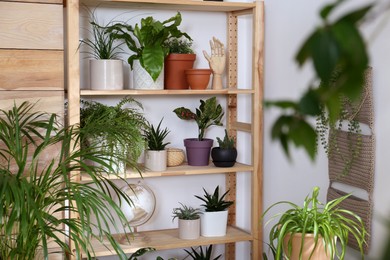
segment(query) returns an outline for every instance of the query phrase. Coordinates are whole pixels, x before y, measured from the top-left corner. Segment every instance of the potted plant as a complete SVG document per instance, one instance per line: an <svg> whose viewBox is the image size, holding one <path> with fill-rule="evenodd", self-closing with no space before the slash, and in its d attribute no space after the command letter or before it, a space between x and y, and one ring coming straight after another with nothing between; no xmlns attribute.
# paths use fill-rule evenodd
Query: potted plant
<svg viewBox="0 0 390 260"><path fill-rule="evenodd" d="M217 141L219 145L219 147L214 147L211 151L211 156L213 160L214 165L217 167L231 167L235 164L237 156L237 151L233 144L235 143L234 138L229 137L226 128L225 130L225 135L223 140L222 140L218 137L217 136Z"/></svg>
<svg viewBox="0 0 390 260"><path fill-rule="evenodd" d="M102 26L97 23L94 13L91 13L92 21L89 22L93 29L89 31L91 38L83 39L80 40L80 46L85 45L89 50L83 52L89 55L90 59L90 88L93 90L118 90L123 89L124 82L123 67L123 63L119 56L121 52L120 44L116 43L116 39L112 35L107 33L107 28L109 24Z"/></svg>
<svg viewBox="0 0 390 260"><path fill-rule="evenodd" d="M364 257L363 247L367 233L364 224L359 216L353 212L340 208L339 204L350 196L349 194L330 201L325 204L318 201L319 187L314 187L311 196L307 196L304 201L302 207L288 201L284 201L278 202L270 206L263 214L263 218L270 210L279 205L286 205L292 208L275 215L267 222L280 218L271 228L269 236L270 242L270 246L275 253L275 259L280 259L283 253L290 259L332 259L335 257L338 259L344 259L346 251L349 235L353 236L356 240L359 246L362 257ZM341 247L341 252L337 245L338 243Z"/></svg>
<svg viewBox="0 0 390 260"><path fill-rule="evenodd" d="M201 216L201 235L207 237L222 236L226 235L227 224L228 214L228 208L235 202L223 200L227 194L228 194L229 190L225 192L222 196L219 196L219 185L215 189L213 194L209 194L203 187L204 193L204 197L202 197L195 195L195 197L201 200L206 204L200 205L205 207L205 212Z"/></svg>
<svg viewBox="0 0 390 260"><path fill-rule="evenodd" d="M200 216L202 213L198 208L194 208L190 206L183 205L182 203L178 203L182 206L178 208L174 208L172 213L173 215L173 220L178 217L179 221L179 238L184 239L198 239L200 235Z"/></svg>
<svg viewBox="0 0 390 260"><path fill-rule="evenodd" d="M200 248L200 252L198 253L192 246L191 248L191 252L188 250L184 249L188 254L193 260L217 260L223 255L218 255L218 256L212 259L212 255L211 257L212 251L212 245L209 245L204 252L202 247L198 247Z"/></svg>
<svg viewBox="0 0 390 260"><path fill-rule="evenodd" d="M152 124L145 132L145 136L148 148L145 152L145 165L146 169L153 171L165 171L167 166L167 151L165 148L170 142L164 142L164 140L170 131L166 128L164 129L160 129L163 118L159 123L156 129Z"/></svg>
<svg viewBox="0 0 390 260"><path fill-rule="evenodd" d="M196 54L194 52L191 48L192 44L191 40L172 38L164 43L169 49L169 55L165 58L164 67L164 89L188 89L188 83L185 74L185 70L194 68L193 65L196 58Z"/></svg>
<svg viewBox="0 0 390 260"><path fill-rule="evenodd" d="M116 106L109 106L98 102L84 101L81 102L82 106L80 110L80 125L82 132L84 143L80 144L84 147L92 145L99 148L105 153L109 163L121 173L125 172L126 165L133 168L138 169L137 161L145 146L144 129L147 129L147 121L139 110L143 108L140 102L128 97L124 97ZM113 156L115 160L109 159Z"/></svg>
<svg viewBox="0 0 390 260"><path fill-rule="evenodd" d="M127 203L131 203L130 198L119 189L116 184L109 180L104 172L109 171L115 174L107 160L101 160L105 155L93 146L88 149L80 149L75 141L82 140L81 129L77 126L71 126L62 128L56 115L34 111L34 106L26 102L19 105L15 105L8 111L0 109L0 195L2 206L0 210L0 259L48 259L54 254L58 253L72 255L78 259L87 256L94 257L94 248L91 237L100 242L103 235L108 238L104 245L108 244L122 259L126 259L126 255L111 234L122 228L130 229L125 217L114 199L118 196ZM87 176L91 180L81 183L73 175L78 172L83 172L83 176ZM87 158L96 163L92 166L82 163L81 159ZM67 242L69 238L73 240L75 250L72 250ZM55 252L48 250L52 247L56 247ZM78 216L73 216L76 211Z"/></svg>
<svg viewBox="0 0 390 260"><path fill-rule="evenodd" d="M182 20L180 12L179 11L176 15L162 22L156 20L151 16L141 19L141 23L134 26L119 23L108 27L109 34L114 38L123 40L130 50L135 53L128 58L128 62L134 71L134 88L151 89L163 89L164 78L163 70L164 60L170 50L163 43L173 38L179 38L184 37L191 40L191 37L185 33L181 32L178 28Z"/></svg>
<svg viewBox="0 0 390 260"><path fill-rule="evenodd" d="M211 148L213 144L213 140L211 139L204 138L205 132L207 128L213 125L221 126L222 124L221 120L224 114L223 110L220 104L217 103L216 97L211 97L205 101L200 99L200 106L196 110L194 114L190 109L183 107L176 108L173 112L181 119L186 120L195 120L198 126L198 138L188 138L184 140L184 144L186 148L187 154L187 160L189 165L198 166L203 166L208 165L209 161L210 153Z"/></svg>

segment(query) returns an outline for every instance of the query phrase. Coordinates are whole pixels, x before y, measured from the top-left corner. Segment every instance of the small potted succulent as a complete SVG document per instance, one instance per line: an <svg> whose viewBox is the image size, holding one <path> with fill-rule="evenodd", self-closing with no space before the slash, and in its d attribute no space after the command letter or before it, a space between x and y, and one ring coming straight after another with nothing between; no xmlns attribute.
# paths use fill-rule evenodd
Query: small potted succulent
<svg viewBox="0 0 390 260"><path fill-rule="evenodd" d="M210 245L205 249L207 250L203 251L203 247L200 246L200 252L198 252L192 247L191 246L191 251L184 249L188 254L189 257L194 260L217 260L222 256L221 254L214 258L212 258L212 245Z"/></svg>
<svg viewBox="0 0 390 260"><path fill-rule="evenodd" d="M82 51L82 53L86 53L91 59L89 64L90 66L90 88L93 90L119 90L124 88L123 61L119 58L119 54L122 52L121 45L113 36L107 33L107 29L108 24L104 25L99 25L93 12L91 15L92 19L89 24L93 27L88 31L90 34L90 38L82 39L80 41L80 47L85 46L88 50Z"/></svg>
<svg viewBox="0 0 390 260"><path fill-rule="evenodd" d="M156 129L152 124L145 132L145 136L147 144L147 148L148 148L145 152L145 169L153 171L165 171L167 166L167 150L164 148L170 143L164 141L170 131L167 129L169 128L161 129L162 118Z"/></svg>
<svg viewBox="0 0 390 260"><path fill-rule="evenodd" d="M367 234L363 221L357 214L351 211L341 208L339 204L348 198L350 194L345 195L324 204L318 201L319 187L314 187L311 196L307 196L304 200L302 207L288 201L283 201L275 203L265 210L262 217L264 218L267 213L276 206L283 205L289 206L290 208L274 215L267 222L267 224L273 220L278 219L271 228L269 236L271 250L275 253L275 259L281 259L282 254L293 260L304 259L344 259L347 247L348 240L352 237L356 240L360 248L361 256L364 257L363 247Z"/></svg>
<svg viewBox="0 0 390 260"><path fill-rule="evenodd" d="M237 151L235 147L234 146L234 142L235 144L234 138L230 138L226 129L225 130L225 135L222 141L219 137L217 137L217 141L219 145L219 147L214 147L211 151L211 156L213 160L214 165L217 167L231 167L235 164L237 156Z"/></svg>
<svg viewBox="0 0 390 260"><path fill-rule="evenodd" d="M201 235L207 237L221 236L225 236L226 234L228 215L228 208L235 202L231 201L224 200L225 196L228 194L229 190L220 196L219 187L218 185L215 189L213 194L209 194L203 187L204 193L204 198L196 195L194 196L204 202L204 204L200 205L205 207L205 212L201 216Z"/></svg>
<svg viewBox="0 0 390 260"><path fill-rule="evenodd" d="M172 213L173 217L172 221L176 218L180 219L179 220L179 238L184 239L195 239L199 238L200 234L200 216L202 213L199 208L194 208L190 206L187 206L181 203L178 203L182 206L178 208L174 208Z"/></svg>
<svg viewBox="0 0 390 260"><path fill-rule="evenodd" d="M108 26L108 31L113 38L123 40L127 46L133 53L128 59L128 62L134 71L134 88L141 89L163 89L164 79L164 75L163 70L165 57L168 55L169 51L168 47L163 43L173 38L179 38L184 37L191 40L191 37L187 34L180 31L178 27L181 24L182 18L179 11L176 15L162 22L156 20L151 16L141 19L140 23L133 26L122 23L115 24L109 27Z"/></svg>
<svg viewBox="0 0 390 260"><path fill-rule="evenodd" d="M188 89L189 86L185 76L185 70L193 68L193 65L196 58L196 54L194 52L191 48L192 44L191 40L173 38L165 42L165 44L169 49L169 55L165 58L164 69L164 89Z"/></svg>
<svg viewBox="0 0 390 260"><path fill-rule="evenodd" d="M184 144L186 148L188 164L194 166L204 166L209 164L210 151L213 144L213 140L211 139L204 138L205 132L207 128L213 125L221 126L223 125L221 121L224 114L223 110L220 104L217 103L216 97L212 97L206 100L200 100L200 106L196 110L194 114L190 109L183 107L176 108L173 112L181 119L186 120L193 120L197 123L198 127L198 138L188 138L184 140Z"/></svg>

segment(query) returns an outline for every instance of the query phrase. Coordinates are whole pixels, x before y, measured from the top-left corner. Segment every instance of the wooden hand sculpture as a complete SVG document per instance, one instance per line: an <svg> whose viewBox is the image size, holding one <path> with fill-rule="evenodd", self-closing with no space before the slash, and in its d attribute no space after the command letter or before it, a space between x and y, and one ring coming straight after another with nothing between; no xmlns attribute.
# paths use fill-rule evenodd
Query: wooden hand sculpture
<svg viewBox="0 0 390 260"><path fill-rule="evenodd" d="M222 75L224 71L226 62L226 59L224 47L223 43L219 40L217 38L213 37L212 41L210 41L211 52L211 56L208 55L206 51L203 50L204 57L208 60L210 68L211 68L213 75L212 89L223 89L222 80Z"/></svg>

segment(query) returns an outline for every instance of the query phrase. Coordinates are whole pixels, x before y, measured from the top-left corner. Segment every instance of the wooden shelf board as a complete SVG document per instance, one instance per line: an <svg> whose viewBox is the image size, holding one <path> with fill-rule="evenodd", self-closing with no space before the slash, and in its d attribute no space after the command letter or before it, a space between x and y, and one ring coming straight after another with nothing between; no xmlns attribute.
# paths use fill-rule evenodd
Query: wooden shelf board
<svg viewBox="0 0 390 260"><path fill-rule="evenodd" d="M253 171L253 166L240 163L236 163L233 167L226 168L220 167L216 167L211 163L207 166L190 166L186 164L183 164L179 166L172 167L168 167L166 171L159 172L145 171L142 172L142 177L145 178L156 177L179 176L193 175L212 174L217 174L233 172L246 172ZM120 175L120 177L128 179L141 178L140 174L134 170L128 169L126 174ZM110 179L118 179L118 176L114 175L108 175L107 177ZM82 181L90 181L91 179L86 176L82 177Z"/></svg>
<svg viewBox="0 0 390 260"><path fill-rule="evenodd" d="M202 246L212 244L221 244L232 243L242 241L252 241L254 236L238 228L229 226L227 232L226 236L218 237L200 237L199 239L191 240L186 240L180 239L178 229L171 229L141 232L134 234L128 234L127 239L125 234L117 234L113 236L121 245L125 253L133 253L139 249L145 247L151 247L157 250L164 250L180 248L187 248L193 246ZM92 241L95 252L96 257L108 256L116 253L112 248L110 251L110 245L108 241L104 241L103 244L97 241Z"/></svg>
<svg viewBox="0 0 390 260"><path fill-rule="evenodd" d="M184 11L223 12L244 11L248 11L255 8L255 3L228 2L205 1L177 0L164 0L163 2L158 0L80 0L81 3L86 4L97 5L108 4L112 5L121 4L121 5L126 4L132 8L145 9L180 10Z"/></svg>
<svg viewBox="0 0 390 260"><path fill-rule="evenodd" d="M228 90L230 89L216 90L209 89L203 90L136 90L132 89L130 90L81 90L80 93L81 96L112 96L135 95L208 95L212 94L216 95L239 94L250 94L254 93L254 90L248 89L236 89Z"/></svg>

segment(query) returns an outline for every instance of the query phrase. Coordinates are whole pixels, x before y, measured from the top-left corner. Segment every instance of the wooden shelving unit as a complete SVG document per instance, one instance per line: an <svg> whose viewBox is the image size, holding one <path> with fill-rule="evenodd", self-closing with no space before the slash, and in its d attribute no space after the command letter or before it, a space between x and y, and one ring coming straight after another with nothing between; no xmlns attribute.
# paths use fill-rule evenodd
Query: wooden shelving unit
<svg viewBox="0 0 390 260"><path fill-rule="evenodd" d="M141 172L144 178L153 177L178 176L197 175L218 174L225 174L227 188L231 190L229 199L235 199L236 193L236 172L249 172L251 179L251 210L251 232L244 232L235 226L235 207L229 211L229 224L227 236L222 237L206 238L202 237L196 240L179 240L177 230L157 230L137 233L134 239L130 236L131 245L123 244L123 248L128 254L142 247L152 247L161 250L212 244L226 244L225 259L235 259L235 250L234 243L241 241L250 241L252 246L251 253L251 259L256 260L261 259L262 251L262 228L260 222L260 217L262 210L262 137L263 61L264 29L264 5L262 1L247 3L177 0L66 0L67 30L67 71L68 123L73 124L80 122L80 98L106 97L125 96L160 96L165 99L175 95L219 95L225 97L227 104L226 125L231 135L235 135L241 131L250 133L252 146L247 148L251 151L251 165L238 163L232 168L218 168L211 165L204 167L196 167L185 165L170 167L165 172ZM81 90L80 83L80 59L78 51L79 37L79 13L82 4L93 5L125 6L126 8L139 9L169 10L225 13L227 18L228 52L227 88L222 90L167 90L147 91L137 90L101 91ZM252 32L252 85L241 88L237 86L237 45L238 17L243 15L251 15L253 21ZM250 123L241 122L237 121L237 99L238 95L250 95L251 99L252 114ZM113 255L113 251L96 241L95 252L97 257ZM130 170L122 177L129 178L139 178L139 174ZM117 234L118 241L123 241L124 234ZM89 181L81 176L76 177L84 181Z"/></svg>

